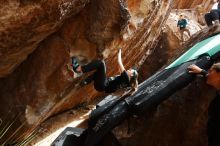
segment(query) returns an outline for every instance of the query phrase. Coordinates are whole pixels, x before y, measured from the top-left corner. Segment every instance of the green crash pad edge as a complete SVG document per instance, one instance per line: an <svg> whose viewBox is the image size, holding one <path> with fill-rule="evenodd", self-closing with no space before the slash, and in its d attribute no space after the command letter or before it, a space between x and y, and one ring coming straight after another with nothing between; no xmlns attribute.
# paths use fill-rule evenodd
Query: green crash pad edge
<svg viewBox="0 0 220 146"><path fill-rule="evenodd" d="M211 56L215 54L220 51L220 34L213 36L206 39L200 42L199 42L192 47L181 56L168 66L164 69L167 69L175 67L181 65L183 63L196 59L202 55L205 54Z"/></svg>

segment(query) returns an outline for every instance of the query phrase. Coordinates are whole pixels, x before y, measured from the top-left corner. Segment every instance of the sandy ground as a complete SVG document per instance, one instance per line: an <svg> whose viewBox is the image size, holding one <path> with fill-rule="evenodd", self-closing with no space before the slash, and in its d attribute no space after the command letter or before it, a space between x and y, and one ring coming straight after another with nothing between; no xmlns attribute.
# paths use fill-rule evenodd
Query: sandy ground
<svg viewBox="0 0 220 146"><path fill-rule="evenodd" d="M94 107L94 106L89 108L88 107L84 108L81 108L76 110L72 110L61 114L57 116L51 118L42 124L40 128L41 129L37 136L28 145L31 146L49 146L57 137L66 127L76 127L86 120L88 118L91 111Z"/></svg>

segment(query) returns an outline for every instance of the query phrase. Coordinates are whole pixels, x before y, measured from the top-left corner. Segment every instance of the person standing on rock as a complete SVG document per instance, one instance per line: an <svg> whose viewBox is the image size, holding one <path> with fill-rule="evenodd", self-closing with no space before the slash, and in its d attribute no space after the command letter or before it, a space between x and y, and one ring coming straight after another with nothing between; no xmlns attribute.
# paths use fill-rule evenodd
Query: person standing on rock
<svg viewBox="0 0 220 146"><path fill-rule="evenodd" d="M180 14L180 15L179 19L177 23L177 27L179 27L179 29L181 36L181 41L184 42L184 37L183 37L185 30L188 34L190 38L190 35L191 37L189 29L186 28L187 24L187 20L185 18L183 14Z"/></svg>
<svg viewBox="0 0 220 146"><path fill-rule="evenodd" d="M120 89L125 89L123 88L131 87L130 93L132 94L133 93L137 90L138 86L138 80L137 82L138 75L137 71L134 69L125 70L124 66L122 62L121 55L121 48L118 53L118 66L121 74L113 77L106 77L106 66L104 61L102 60L95 60L85 65L79 65L76 57L72 57L72 63L71 65L75 73L81 74L93 71L95 72L92 74L83 81L81 83L82 85L86 85L94 81L94 87L97 91L101 92L105 91L107 93L112 93Z"/></svg>
<svg viewBox="0 0 220 146"><path fill-rule="evenodd" d="M193 64L188 67L189 71L189 73L198 74L202 74L205 78L206 76L206 82L207 84L212 86L213 87L217 90L217 93L215 97L211 102L209 106L208 113L207 131L208 139L208 146L220 146L220 63L217 63L213 65L212 66L208 71L208 72Z"/></svg>
<svg viewBox="0 0 220 146"><path fill-rule="evenodd" d="M220 31L220 22L219 24L220 18L220 0L214 0L213 3L214 1L214 5L213 5L211 10L208 14L207 12L204 17L205 17L205 20L208 27L212 28L214 26L214 29L215 27L216 31ZM214 21L214 25L213 24Z"/></svg>

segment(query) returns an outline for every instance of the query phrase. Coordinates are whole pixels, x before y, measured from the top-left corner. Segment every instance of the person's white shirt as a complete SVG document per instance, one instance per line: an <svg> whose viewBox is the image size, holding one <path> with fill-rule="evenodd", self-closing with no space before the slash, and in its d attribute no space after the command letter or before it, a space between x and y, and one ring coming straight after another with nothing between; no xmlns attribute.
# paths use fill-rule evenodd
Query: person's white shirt
<svg viewBox="0 0 220 146"><path fill-rule="evenodd" d="M217 2L212 6L212 10L217 10L218 8L218 2Z"/></svg>

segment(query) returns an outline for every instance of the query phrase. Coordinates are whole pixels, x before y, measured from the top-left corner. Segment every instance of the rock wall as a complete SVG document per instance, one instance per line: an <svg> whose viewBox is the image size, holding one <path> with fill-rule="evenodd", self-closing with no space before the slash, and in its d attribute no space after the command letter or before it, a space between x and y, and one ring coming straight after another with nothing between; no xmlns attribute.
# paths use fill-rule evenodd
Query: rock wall
<svg viewBox="0 0 220 146"><path fill-rule="evenodd" d="M131 117L129 120L129 125L127 121L122 124L114 129L114 133L120 141L123 146L131 146L135 145L148 146L160 145L165 146L175 145L180 146L193 146L197 145L202 146L206 146L207 144L206 126L208 118L208 108L209 104L215 95L214 89L206 85L204 78L198 78L186 87L178 91L157 107L151 111L147 112L141 117ZM178 38L179 34L176 28L176 19L173 19L175 14L171 13L171 14L166 23L166 28L159 38L159 42L152 53L148 57L144 63L141 67L139 71L141 75L141 80L144 80L144 77L149 77L162 67L165 67L164 63L167 64L172 60L183 53L188 48L206 36L210 35L206 29L199 30L201 26L196 22L190 22L191 27L190 28L193 33L192 37L181 46L179 42L181 40ZM192 26L197 26L197 32L195 31L193 32ZM187 11L184 12L187 14Z"/></svg>
<svg viewBox="0 0 220 146"><path fill-rule="evenodd" d="M206 11L210 9L213 3L213 1L209 0L210 1L202 0L195 1L191 1L177 0L179 1L175 1L173 7L175 9L193 9L197 8L201 6L202 7L202 11Z"/></svg>
<svg viewBox="0 0 220 146"><path fill-rule="evenodd" d="M115 65L118 47L122 48L123 61L127 69L135 64L138 66L146 55L146 51L154 45L164 23L168 16L171 4L169 1L160 1L156 2L152 1L134 0L125 1L113 0L104 1L100 0L94 0L89 3L85 1L46 1L41 1L37 2L31 1L6 1L2 8L12 7L16 10L7 10L11 17L14 17L15 13L22 14L26 14L19 11L26 10L28 16L32 18L32 14L26 9L30 7L33 8L37 7L33 15L37 20L30 21L26 16L18 15L15 20L17 34L13 31L6 32L6 23L12 22L10 18L4 20L5 25L2 25L2 34L7 33L14 37L9 40L15 43L5 43L5 47L1 49L3 53L1 64L2 69L0 85L1 100L0 104L1 126L10 126L1 139L1 143L11 143L19 141L25 138L34 131L38 125L52 115L69 109L81 103L90 101L96 97L103 95L102 93L98 93L94 90L92 85L81 87L77 86L81 78L73 80L66 68L66 64L70 62L70 55L78 56L82 64L94 59L103 52L107 65L108 75L119 73L116 63ZM40 32L31 33L35 27ZM27 20L25 25L23 25L23 20ZM19 33L25 29L26 33ZM7 68L2 65L6 63ZM13 28L10 24L7 27ZM26 52L20 55L22 51ZM20 37L13 35L21 35ZM0 37L3 39L7 37Z"/></svg>
<svg viewBox="0 0 220 146"><path fill-rule="evenodd" d="M37 1L15 0L7 0L0 3L0 40L1 44L0 48L0 77L4 77L9 74L13 72L27 57L30 54L37 48L39 43L52 33L57 31L61 26L66 19L71 16L81 11L88 2L88 0L76 0L72 1L70 0L58 1L48 0L35 2Z"/></svg>
<svg viewBox="0 0 220 146"><path fill-rule="evenodd" d="M167 26L168 32L160 37L160 34L173 6L177 7L189 8L196 7L197 3L189 1L163 0L94 0L90 1L86 0L48 0L37 1L14 0L10 1L4 1L0 6L0 64L0 128L5 130L0 140L1 144L20 142L26 138L33 138L37 131L38 126L49 117L70 109L82 103L87 103L105 94L97 93L93 88L92 84L80 88L78 84L85 76L81 78L73 79L71 74L66 70L66 64L70 62L70 56L77 56L82 64L86 63L99 56L103 55L107 65L107 75L118 74L118 69L116 63L116 55L119 47L122 48L122 53L124 65L127 69L135 65L140 68L146 59L148 61L155 60L147 65L147 71L141 71L149 74L153 73L159 68L174 54L168 52L179 45L177 40L176 44L168 39L171 38L178 40L178 36L172 34ZM208 3L202 0L196 2L209 6ZM151 63L158 63L159 63L152 68ZM165 58L157 59L160 54ZM148 75L142 74L142 80ZM156 45L158 42L162 42L162 44ZM154 138L150 144L154 144ZM164 53L163 48L166 48ZM162 117L162 115L157 116Z"/></svg>

